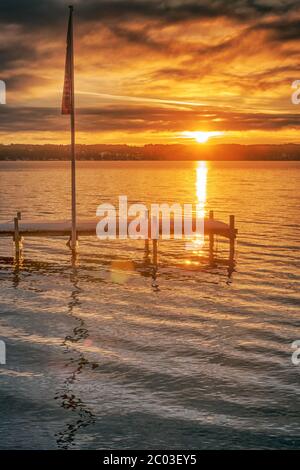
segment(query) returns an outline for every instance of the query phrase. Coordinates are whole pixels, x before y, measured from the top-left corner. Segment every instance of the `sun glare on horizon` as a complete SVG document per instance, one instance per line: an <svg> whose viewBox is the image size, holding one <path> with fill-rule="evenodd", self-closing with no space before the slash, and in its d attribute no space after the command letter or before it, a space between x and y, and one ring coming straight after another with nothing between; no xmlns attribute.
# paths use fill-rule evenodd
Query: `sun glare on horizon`
<svg viewBox="0 0 300 470"><path fill-rule="evenodd" d="M221 136L225 133L217 131L216 131L186 131L181 134L183 138L193 139L197 142L202 144L207 142L210 138L215 137Z"/></svg>

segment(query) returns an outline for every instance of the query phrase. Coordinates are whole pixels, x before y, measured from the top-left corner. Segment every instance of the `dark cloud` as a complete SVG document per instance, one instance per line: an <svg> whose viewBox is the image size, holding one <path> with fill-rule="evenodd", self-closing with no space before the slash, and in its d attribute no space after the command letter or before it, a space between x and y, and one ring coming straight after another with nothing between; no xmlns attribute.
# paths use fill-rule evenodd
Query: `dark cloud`
<svg viewBox="0 0 300 470"><path fill-rule="evenodd" d="M132 30L130 29L115 23L113 24L108 23L107 25L109 29L113 32L113 34L119 38L135 45L144 46L160 51L162 46L161 42L155 40L149 36L147 26L140 28L137 30Z"/></svg>
<svg viewBox="0 0 300 470"><path fill-rule="evenodd" d="M0 22L4 24L14 24L21 25L27 28L30 27L38 28L46 26L52 26L60 23L63 21L64 11L66 14L66 7L67 3L64 5L60 0L46 0L42 1L38 0L1 0L0 9Z"/></svg>
<svg viewBox="0 0 300 470"><path fill-rule="evenodd" d="M201 18L215 18L223 16L240 20L248 20L251 18L260 18L264 15L271 13L281 15L299 7L298 0L273 1L271 0L213 0L122 0L102 0L98 1L90 0L78 2L78 11L82 12L82 16L88 20L97 18L112 19L125 19L137 17L156 19L169 22L173 22L191 20Z"/></svg>
<svg viewBox="0 0 300 470"><path fill-rule="evenodd" d="M0 75L5 82L8 93L12 93L16 91L23 91L26 89L31 88L37 86L47 86L50 81L46 78L39 76L34 76L30 74L24 74L15 74L11 76L4 75Z"/></svg>
<svg viewBox="0 0 300 470"><path fill-rule="evenodd" d="M13 69L22 64L25 64L31 61L31 62L37 59L39 55L36 49L26 44L20 44L15 43L7 45L1 43L0 48L0 53L1 75L2 80L3 74L9 69Z"/></svg>
<svg viewBox="0 0 300 470"><path fill-rule="evenodd" d="M264 15L271 13L280 15L291 11L299 7L298 0L273 1L268 0L195 0L82 0L78 0L74 2L78 15L78 19L84 21L97 21L113 19L118 21L140 17L172 22L177 21L183 21L200 18L213 18L223 16L240 20L249 20L249 18L260 18ZM1 0L1 22L14 24L29 25L37 28L41 26L59 24L63 21L69 1L53 0Z"/></svg>
<svg viewBox="0 0 300 470"><path fill-rule="evenodd" d="M220 131L241 131L248 130L273 131L291 128L300 128L299 114L240 113L218 108L206 107L198 110L192 109L172 109L156 107L115 107L100 110L92 109L79 109L77 117L77 128L79 132L94 132L98 133L118 131L135 132L143 132L147 131L156 132L180 132L184 129L196 130L203 126L207 129L212 130L216 129ZM28 107L18 108L5 106L0 108L0 131L9 133L16 132L63 131L68 129L68 122L65 117L60 115L58 110L53 108L32 108ZM214 121L214 116L218 116L217 127Z"/></svg>
<svg viewBox="0 0 300 470"><path fill-rule="evenodd" d="M300 23L300 19L295 19L288 17L284 18L279 18L275 20L267 22L263 21L252 27L252 30L257 30L255 31L261 30L265 31L269 33L271 39L275 41L284 42L299 40Z"/></svg>

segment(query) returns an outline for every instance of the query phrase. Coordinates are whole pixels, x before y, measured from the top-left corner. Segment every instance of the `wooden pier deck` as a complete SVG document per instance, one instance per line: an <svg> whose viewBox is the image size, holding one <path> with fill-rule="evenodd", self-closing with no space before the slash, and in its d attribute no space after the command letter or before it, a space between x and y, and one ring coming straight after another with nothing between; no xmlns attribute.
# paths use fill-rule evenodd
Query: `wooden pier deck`
<svg viewBox="0 0 300 470"><path fill-rule="evenodd" d="M70 236L72 225L70 220L57 220L41 221L31 220L19 220L18 225L18 231L20 236L27 237L53 237ZM229 224L213 219L205 219L204 224L204 229L205 235L213 234L222 236L228 238L230 238L233 234ZM100 219L89 219L85 220L77 220L77 232L78 236L96 236L96 226ZM0 223L0 237L14 237L15 233L15 224L13 220L12 222ZM170 226L171 236L172 236L174 224L171 217ZM162 233L162 219L160 219L159 228L160 236ZM119 236L119 224L117 223L116 231ZM128 224L134 219L128 218ZM234 228L234 234L237 235L237 230ZM193 224L197 223L194 219ZM150 235L148 239L152 239Z"/></svg>
<svg viewBox="0 0 300 470"><path fill-rule="evenodd" d="M22 220L20 211L13 221L9 221L0 223L0 238L5 237L12 237L15 244L15 255L17 260L21 258L23 246L23 239L26 237L71 237L72 229L72 220L51 220L47 221L29 220ZM209 217L204 219L204 235L209 236L209 255L213 257L214 243L214 239L215 235L227 238L229 240L230 248L229 260L234 261L235 241L238 232L235 226L235 219L232 214L229 219L229 224L215 219L213 211L210 211ZM97 224L99 223L99 218L79 220L76 227L77 237L97 236L96 231ZM151 236L151 225L149 222L149 235L145 242L145 247L149 252L149 241L152 240L153 244L153 257L157 262L157 235L155 238ZM161 216L157 223L157 228L158 238L161 238L163 231L163 220ZM170 221L170 238L174 238L174 218L171 214ZM120 220L117 216L116 221L116 235L118 238L120 231ZM136 218L128 216L127 221L128 226ZM195 214L192 218L193 227L197 226Z"/></svg>

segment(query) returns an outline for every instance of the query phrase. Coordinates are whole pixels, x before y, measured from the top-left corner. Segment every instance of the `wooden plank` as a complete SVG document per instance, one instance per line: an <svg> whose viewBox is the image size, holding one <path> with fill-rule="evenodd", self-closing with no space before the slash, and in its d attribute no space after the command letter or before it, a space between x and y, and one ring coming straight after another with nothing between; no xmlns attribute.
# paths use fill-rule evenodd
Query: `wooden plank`
<svg viewBox="0 0 300 470"><path fill-rule="evenodd" d="M42 237L48 237L70 236L72 225L70 220L50 221L32 221L18 220L19 236ZM238 231L234 227L230 227L230 225L214 219L205 219L204 226L204 232L206 235L211 233L229 238L231 238L233 233L236 235ZM79 235L86 236L96 236L96 226L100 219L90 219L88 220L78 220L77 225L77 231ZM9 222L5 223L0 223L0 237L14 236L15 231L14 222ZM174 220L171 216L170 223L170 229L171 235L174 231ZM159 224L159 232L162 233L162 220L160 217ZM117 235L119 232L118 218L117 221ZM128 224L134 219L133 217L128 219ZM196 222L196 218L193 216L193 226Z"/></svg>

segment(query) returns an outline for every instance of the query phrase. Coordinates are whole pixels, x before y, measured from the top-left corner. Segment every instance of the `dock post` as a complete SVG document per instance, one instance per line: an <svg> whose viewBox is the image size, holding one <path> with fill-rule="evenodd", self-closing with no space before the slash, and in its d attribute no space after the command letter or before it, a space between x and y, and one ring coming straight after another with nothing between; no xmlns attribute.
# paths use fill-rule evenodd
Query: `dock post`
<svg viewBox="0 0 300 470"><path fill-rule="evenodd" d="M158 247L159 227L159 222L157 219L157 217L153 217L153 225L152 223L151 226L151 236L153 244L153 264L156 268L157 267L158 261ZM153 229L153 234L152 231L152 227ZM155 237L157 238L152 238Z"/></svg>
<svg viewBox="0 0 300 470"><path fill-rule="evenodd" d="M212 265L214 262L214 234L212 230L210 230L209 233L209 263ZM209 220L213 220L214 218L214 212L212 209L209 213Z"/></svg>
<svg viewBox="0 0 300 470"><path fill-rule="evenodd" d="M23 254L23 247L24 237L22 236L20 237L19 238L20 242L19 240L20 245L21 255ZM21 220L22 218L22 214L20 210L19 212L18 210L17 215L18 220Z"/></svg>
<svg viewBox="0 0 300 470"><path fill-rule="evenodd" d="M149 213L148 208L145 212L145 218L147 218L148 238L145 238L145 254L146 258L148 257L150 252L149 243L149 233L151 229L151 227L149 227Z"/></svg>
<svg viewBox="0 0 300 470"><path fill-rule="evenodd" d="M153 217L153 233L152 230L152 223L151 226L151 236L153 245L153 249L152 274L152 285L153 289L154 289L156 293L159 289L157 282L158 266L158 240L160 232L159 222L157 219L157 217ZM153 238L153 237L157 237L158 238Z"/></svg>
<svg viewBox="0 0 300 470"><path fill-rule="evenodd" d="M66 244L66 246L70 249L72 253L72 257L76 257L78 253L79 243L79 239L78 232L76 232L76 242L74 246L72 246L72 235L70 235L69 239Z"/></svg>
<svg viewBox="0 0 300 470"><path fill-rule="evenodd" d="M157 239L153 239L153 265L156 266L157 266L158 260L158 241Z"/></svg>
<svg viewBox="0 0 300 470"><path fill-rule="evenodd" d="M19 263L21 259L22 253L22 237L20 237L19 226L19 221L21 218L21 213L18 213L17 217L14 218L14 233L15 253L15 258L17 263ZM19 216L20 214L20 218Z"/></svg>
<svg viewBox="0 0 300 470"><path fill-rule="evenodd" d="M230 264L234 264L235 250L235 240L236 236L235 231L235 217L234 215L230 215L229 219L230 233L230 249L229 260Z"/></svg>

